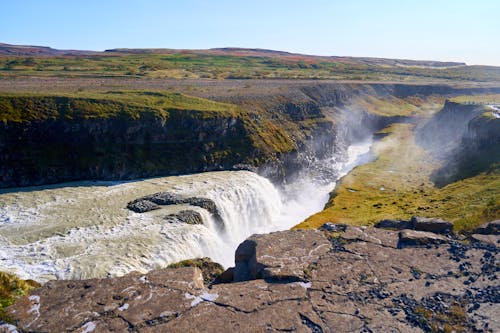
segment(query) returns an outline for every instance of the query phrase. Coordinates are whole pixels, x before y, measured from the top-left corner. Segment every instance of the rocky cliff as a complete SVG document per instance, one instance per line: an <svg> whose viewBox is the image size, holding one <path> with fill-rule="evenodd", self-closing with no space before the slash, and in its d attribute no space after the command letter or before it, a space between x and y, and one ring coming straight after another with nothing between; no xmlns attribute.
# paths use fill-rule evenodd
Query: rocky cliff
<svg viewBox="0 0 500 333"><path fill-rule="evenodd" d="M10 323L1 325L0 332L50 332L57 331L80 332L234 332L242 331L263 332L287 331L310 332L499 332L500 290L498 283L498 253L500 225L498 220L480 228L467 238L451 234L448 222L417 219L412 228L434 232L407 229L392 230L331 224L324 225L321 230L286 231L252 236L240 245L235 254L235 267L224 272L215 284L205 285L203 273L196 267L167 268L153 271L147 274L132 273L119 278L76 281L52 281L19 300L5 311ZM410 226L393 223L387 226L394 228Z"/></svg>
<svg viewBox="0 0 500 333"><path fill-rule="evenodd" d="M431 94L452 94L462 91L448 86L430 86L379 84L306 83L282 87L270 93L254 88L259 93L246 92L244 87L238 88L241 93L227 95L226 90L215 87L208 98L192 97L177 93L138 91L106 91L92 94L78 93L68 95L52 94L2 94L0 101L0 187L28 186L87 179L132 179L144 177L181 174L213 170L230 170L236 168L249 168L278 181L293 176L294 171L308 166L309 160L333 154L341 155L350 141L360 139L393 122L404 121L420 112ZM470 89L472 93L486 89Z"/></svg>
<svg viewBox="0 0 500 333"><path fill-rule="evenodd" d="M130 117L55 119L0 123L0 187L26 186L85 179L131 179L151 176L198 172L212 170L231 169L235 164L246 162L261 153L253 147L252 140L242 118L226 115L206 117L203 113L195 110L183 111L169 110L168 120L156 115L142 113L136 120Z"/></svg>
<svg viewBox="0 0 500 333"><path fill-rule="evenodd" d="M498 146L500 142L500 119L495 116L495 109L489 106L472 103L468 104L446 101L444 107L417 131L417 140L421 145L430 150L439 158L444 161L442 167L433 173L431 178L439 187L455 181L473 176L479 173L497 168L500 161L500 150Z"/></svg>

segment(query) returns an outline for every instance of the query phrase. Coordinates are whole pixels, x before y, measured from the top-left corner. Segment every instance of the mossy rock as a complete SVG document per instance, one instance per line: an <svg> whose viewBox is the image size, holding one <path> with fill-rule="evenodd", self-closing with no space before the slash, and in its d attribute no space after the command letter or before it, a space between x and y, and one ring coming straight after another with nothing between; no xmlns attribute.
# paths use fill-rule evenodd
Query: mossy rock
<svg viewBox="0 0 500 333"><path fill-rule="evenodd" d="M0 321L4 321L9 322L9 317L5 314L4 309L14 303L16 297L18 297L27 294L28 292L41 286L38 282L31 280L23 280L12 274L4 272L0 272Z"/></svg>
<svg viewBox="0 0 500 333"><path fill-rule="evenodd" d="M184 260L170 265L169 264L168 268L193 267L198 267L202 272L203 277L205 285L208 286L212 285L217 279L224 271L224 268L220 264L213 262L209 257L203 257L205 258L200 258Z"/></svg>

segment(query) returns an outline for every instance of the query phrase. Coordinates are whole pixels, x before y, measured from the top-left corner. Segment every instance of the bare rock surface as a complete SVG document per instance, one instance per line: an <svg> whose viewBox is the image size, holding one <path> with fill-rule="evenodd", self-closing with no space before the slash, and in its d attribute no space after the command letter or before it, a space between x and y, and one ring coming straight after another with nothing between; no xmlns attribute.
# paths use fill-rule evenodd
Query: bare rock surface
<svg viewBox="0 0 500 333"><path fill-rule="evenodd" d="M498 247L487 241L469 239L464 241L452 237L411 230L397 231L347 226L337 227L333 224L320 230L302 230L277 232L265 235L254 235L241 244L236 253L236 267L226 276L234 278L232 282L205 286L200 269L194 267L172 268L155 270L147 274L132 273L118 278L77 281L52 281L19 300L6 311L12 322L0 327L0 332L102 332L333 332L500 332L500 288L498 277ZM400 245L402 240L410 239L417 244Z"/></svg>
<svg viewBox="0 0 500 333"><path fill-rule="evenodd" d="M235 261L236 265L234 274L236 281L250 280L260 278L271 280L292 281L302 281L307 280L305 269L311 264L317 261L320 256L331 250L331 244L321 231L315 231L296 230L285 232L278 232L262 235L253 235L242 243L236 250ZM295 240L290 242L290 238Z"/></svg>
<svg viewBox="0 0 500 333"><path fill-rule="evenodd" d="M404 230L399 232L399 240L398 247L413 246L427 246L433 244L437 244L446 243L450 240L440 235L430 232L410 230Z"/></svg>
<svg viewBox="0 0 500 333"><path fill-rule="evenodd" d="M498 247L496 248L500 247L500 235L478 234L473 234L470 238L474 241L491 244L492 245Z"/></svg>

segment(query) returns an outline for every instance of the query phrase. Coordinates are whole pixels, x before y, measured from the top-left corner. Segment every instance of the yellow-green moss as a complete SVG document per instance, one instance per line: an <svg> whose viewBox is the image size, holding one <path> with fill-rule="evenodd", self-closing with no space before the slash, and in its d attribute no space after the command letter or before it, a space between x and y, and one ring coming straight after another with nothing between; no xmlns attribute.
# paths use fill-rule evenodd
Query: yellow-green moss
<svg viewBox="0 0 500 333"><path fill-rule="evenodd" d="M5 313L4 309L9 306L13 303L16 297L21 296L36 288L40 287L40 284L32 280L22 280L15 276L15 275L4 272L0 272L0 320L8 321L8 318Z"/></svg>
<svg viewBox="0 0 500 333"><path fill-rule="evenodd" d="M435 95L437 96L429 96L426 98L421 98L416 96L398 97L392 96L380 97L370 96L363 98L358 98L353 101L353 104L360 107L370 113L380 116L410 116L425 115L436 112L442 105L444 97Z"/></svg>
<svg viewBox="0 0 500 333"><path fill-rule="evenodd" d="M193 116L200 118L207 118L221 116L237 116L240 112L237 106L232 104L217 102L207 99L184 95L179 93L147 91L111 91L100 93L91 93L83 92L71 94L0 94L0 121L7 122L20 122L62 118L67 120L78 119L125 117L136 119L145 116L155 116L166 119L171 111L180 111L191 112Z"/></svg>
<svg viewBox="0 0 500 333"><path fill-rule="evenodd" d="M500 103L500 94L483 94L481 95L463 95L454 97L450 99L452 101L458 103L479 103L483 104L494 103Z"/></svg>

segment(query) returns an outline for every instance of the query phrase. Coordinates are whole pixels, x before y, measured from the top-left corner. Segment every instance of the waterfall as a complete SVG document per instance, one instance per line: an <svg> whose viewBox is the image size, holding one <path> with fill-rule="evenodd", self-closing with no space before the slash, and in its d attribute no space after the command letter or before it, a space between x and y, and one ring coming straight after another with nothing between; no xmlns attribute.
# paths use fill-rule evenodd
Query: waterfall
<svg viewBox="0 0 500 333"><path fill-rule="evenodd" d="M128 182L83 182L22 189L0 190L0 271L13 272L21 277L44 281L52 279L79 279L122 275L132 271L146 272L185 259L207 256L227 267L234 265L234 251L241 242L252 234L288 229L312 214L322 209L338 177L363 161L359 156L364 156L370 146L370 142L349 147L349 161L341 162L334 159L318 161L331 167L327 176L317 172L316 168L306 168L295 181L278 188L265 178L249 171L233 171L211 172L183 176L158 178ZM187 205L164 206L160 209L145 213L135 213L125 208L128 202L141 196L164 191L171 192L181 196L209 198L215 202L222 221L217 220L205 209ZM204 224L194 225L168 222L165 217L185 209L194 210L201 215Z"/></svg>

